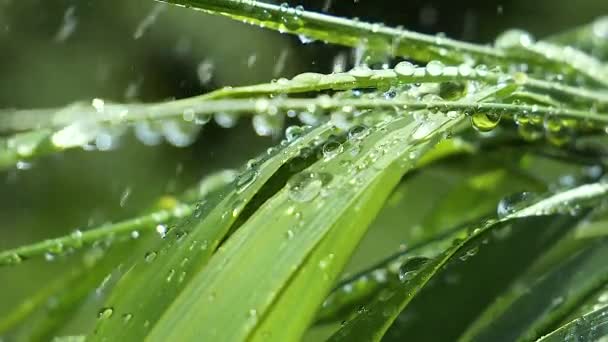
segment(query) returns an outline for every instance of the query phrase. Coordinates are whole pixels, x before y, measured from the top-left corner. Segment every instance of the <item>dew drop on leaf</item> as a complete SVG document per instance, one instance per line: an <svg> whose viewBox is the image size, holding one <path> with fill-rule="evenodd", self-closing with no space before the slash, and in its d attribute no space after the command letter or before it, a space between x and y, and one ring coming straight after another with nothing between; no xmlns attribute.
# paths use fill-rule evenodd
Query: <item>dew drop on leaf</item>
<svg viewBox="0 0 608 342"><path fill-rule="evenodd" d="M126 324L126 323L130 322L133 317L133 314L127 313L125 314L123 314L122 318L124 323Z"/></svg>
<svg viewBox="0 0 608 342"><path fill-rule="evenodd" d="M330 141L326 143L325 143L322 148L322 153L324 157L325 160L329 160L333 158L343 152L344 147L343 146L340 142L336 141Z"/></svg>
<svg viewBox="0 0 608 342"><path fill-rule="evenodd" d="M101 309L100 310L98 313L98 318L101 319L106 319L110 318L113 314L113 308L109 307L105 307Z"/></svg>
<svg viewBox="0 0 608 342"><path fill-rule="evenodd" d="M221 127L226 128L230 128L234 127L237 123L238 119L236 114L223 112L219 112L221 113L216 113L214 116L214 121Z"/></svg>
<svg viewBox="0 0 608 342"><path fill-rule="evenodd" d="M481 132L487 132L491 131L498 126L501 118L501 114L497 113L481 112L476 112L471 115L471 123L475 129Z"/></svg>
<svg viewBox="0 0 608 342"><path fill-rule="evenodd" d="M373 71L366 65L362 64L362 65L357 66L352 69L348 72L348 74L356 78L361 79L369 78L373 75Z"/></svg>
<svg viewBox="0 0 608 342"><path fill-rule="evenodd" d="M314 199L318 195L321 190L323 186L323 182L320 175L314 172L304 172L294 176L289 183L289 198L297 202L308 202Z"/></svg>
<svg viewBox="0 0 608 342"><path fill-rule="evenodd" d="M404 61L397 64L394 69L395 73L398 75L407 77L408 76L412 76L416 70L416 66L410 62Z"/></svg>
<svg viewBox="0 0 608 342"><path fill-rule="evenodd" d="M516 29L512 29L506 31L497 37L495 41L495 46L502 49L525 48L530 47L534 43L534 39L531 34L525 31Z"/></svg>
<svg viewBox="0 0 608 342"><path fill-rule="evenodd" d="M155 228L156 232L160 235L161 238L165 238L168 230L166 225L160 224L158 224Z"/></svg>
<svg viewBox="0 0 608 342"><path fill-rule="evenodd" d="M474 69L478 76L479 75L480 77L484 77L488 75L488 67L484 64L478 64Z"/></svg>
<svg viewBox="0 0 608 342"><path fill-rule="evenodd" d="M157 253L154 251L149 251L151 252L147 252L144 257L145 261L149 263L155 260L157 256Z"/></svg>
<svg viewBox="0 0 608 342"><path fill-rule="evenodd" d="M304 73L297 75L292 78L292 81L295 82L299 83L303 85L308 85L312 86L318 84L319 82L324 76L323 74L308 72L309 73Z"/></svg>
<svg viewBox="0 0 608 342"><path fill-rule="evenodd" d="M445 67L443 63L437 60L434 60L427 63L426 67L426 71L429 75L434 76L438 76L442 75L443 72Z"/></svg>
<svg viewBox="0 0 608 342"><path fill-rule="evenodd" d="M239 193L243 191L250 185L254 182L258 175L258 171L254 168L249 168L239 175L236 179L237 192L239 192Z"/></svg>
<svg viewBox="0 0 608 342"><path fill-rule="evenodd" d="M360 140L364 138L369 132L369 128L368 130L367 126L361 125L358 125L354 126L349 130L348 135L349 140Z"/></svg>
<svg viewBox="0 0 608 342"><path fill-rule="evenodd" d="M285 131L285 136L288 142L292 142L299 138L303 135L304 131L302 127L295 125L291 126L289 126Z"/></svg>
<svg viewBox="0 0 608 342"><path fill-rule="evenodd" d="M516 194L510 195L500 200L497 207L497 214L499 218L503 218L514 213L519 210L535 202L538 198L537 194L530 192L522 192Z"/></svg>
<svg viewBox="0 0 608 342"><path fill-rule="evenodd" d="M472 67L468 64L462 64L458 66L458 74L464 77L467 77L472 75L474 71Z"/></svg>

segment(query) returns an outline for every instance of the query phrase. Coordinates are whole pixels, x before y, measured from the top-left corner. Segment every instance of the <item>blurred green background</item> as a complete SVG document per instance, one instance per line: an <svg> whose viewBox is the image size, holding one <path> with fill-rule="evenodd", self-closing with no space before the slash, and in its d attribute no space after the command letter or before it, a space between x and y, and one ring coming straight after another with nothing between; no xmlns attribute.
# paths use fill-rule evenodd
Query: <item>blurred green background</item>
<svg viewBox="0 0 608 342"><path fill-rule="evenodd" d="M319 43L303 44L297 38L193 11L161 4L150 0L81 0L0 0L0 108L44 108L99 98L119 102L145 102L193 96L222 86L251 84L306 71L331 72L335 56L342 53L354 58L352 51ZM182 149L163 142L157 146L145 146L129 132L111 151L90 151L76 150L43 158L0 173L0 250L130 217L151 205L162 195L178 193L214 170L236 167L277 141L281 137L258 137L247 120L241 120L234 128L226 129L213 122L205 126L192 145ZM319 0L290 3L337 15L359 18L428 33L445 32L449 37L486 43L503 30L515 27L526 29L539 37L585 23L608 12L608 2L596 0L514 0L510 1L476 0L451 1ZM53 262L35 261L16 267L0 268L0 316L52 277L71 260L59 258ZM397 220L431 206L439 192L433 190L460 180L433 170L425 172L410 195L417 197L418 206L388 210L381 219L388 222ZM404 235L394 226L395 232L385 231L367 245L377 249L380 256L391 254L401 243Z"/></svg>

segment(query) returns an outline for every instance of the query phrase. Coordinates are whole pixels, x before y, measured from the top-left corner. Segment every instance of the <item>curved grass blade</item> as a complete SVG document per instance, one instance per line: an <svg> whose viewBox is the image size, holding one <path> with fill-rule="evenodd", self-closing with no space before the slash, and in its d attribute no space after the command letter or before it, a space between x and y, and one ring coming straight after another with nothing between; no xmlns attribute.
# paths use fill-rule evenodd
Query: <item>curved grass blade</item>
<svg viewBox="0 0 608 342"><path fill-rule="evenodd" d="M267 202L235 233L180 295L151 332L149 340L196 339L223 340L265 339L292 340L299 338L312 320L316 310L373 217L403 173L413 165L409 160L410 152L426 147L431 139L460 121L437 115L421 126L409 117L395 119L383 128L373 130L363 139L369 130L357 128L349 134L349 143L359 152L355 155L344 152L328 160L324 158L293 178L290 183ZM295 301L298 305L298 315L288 314ZM307 299L304 303L300 299L305 292ZM205 324L191 324L195 321Z"/></svg>
<svg viewBox="0 0 608 342"><path fill-rule="evenodd" d="M606 61L608 58L608 35L608 17L603 16L588 24L560 33L550 36L547 40L554 43L560 44L564 46L574 46L592 55L601 60Z"/></svg>
<svg viewBox="0 0 608 342"><path fill-rule="evenodd" d="M437 36L429 36L400 29L387 27L378 23L373 24L307 11L301 6L293 8L285 4L280 6L251 0L246 1L234 0L162 0L162 1L215 14L227 16L233 19L263 27L307 37L316 40L353 47L363 46L368 49L389 55L411 58L421 61L440 60L452 63L472 59L479 63L488 63L494 65L505 65L515 62L523 62L533 64L542 69L557 70L571 70L582 76L603 84L607 85L606 72L593 58L573 49L564 49L546 42L523 44L524 40L509 37L509 45L512 40L521 53L514 53L510 46L506 51L501 48L496 48L468 43ZM550 50L554 53L547 53L543 50ZM585 64L589 64L589 68L585 68Z"/></svg>
<svg viewBox="0 0 608 342"><path fill-rule="evenodd" d="M594 293L587 298L582 305L581 305L568 315L568 317L562 321L560 325L566 324L571 321L581 316L583 316L591 312L599 309L603 307L608 306L608 281L604 286L600 288Z"/></svg>
<svg viewBox="0 0 608 342"><path fill-rule="evenodd" d="M401 230L407 229L413 231L403 241L413 246L404 252L399 253L343 281L337 285L324 302L316 317L318 323L344 320L359 308L365 305L366 301L388 286L388 281L398 281L400 267L410 258L419 256L431 258L436 256L449 247L454 239L469 227L472 220L476 221L495 210L495 204L508 192L514 189L542 192L546 189L538 180L520 172L518 177L506 177L505 163L504 159L505 151L495 152L488 150L482 150L486 158L482 161L477 158L463 158L459 155L455 161L451 158L417 171L416 175L406 178L392 196L399 198L398 202L389 198L390 206L401 212L417 195L408 195L408 189L418 181L424 181L427 174L433 180L441 181L437 186L445 190L433 193L442 199L429 207L419 220L406 213L399 215L386 207L374 224L387 225L396 225L408 218L407 224L402 222ZM383 221L382 217L391 217L391 221ZM494 161L499 154L502 161ZM465 224L454 230L453 225L460 225ZM420 229L414 229L419 224Z"/></svg>
<svg viewBox="0 0 608 342"><path fill-rule="evenodd" d="M53 145L50 140L53 131L46 129L42 129L34 131L14 134L13 136L6 138L0 138L0 170L2 170L13 166L17 164L21 161L26 161L35 156L41 156L62 150L57 146Z"/></svg>
<svg viewBox="0 0 608 342"><path fill-rule="evenodd" d="M401 276L406 272L411 272L415 270L406 266L413 260L423 259L427 260L438 255L444 250L451 245L454 238L463 234L460 228L434 241L413 248L409 251L395 255L360 273L347 279L336 286L334 290L328 295L316 316L316 323L325 323L343 320L364 306L368 301L374 297L383 289L389 287L400 280ZM406 267L409 271L403 271Z"/></svg>
<svg viewBox="0 0 608 342"><path fill-rule="evenodd" d="M138 244L127 245L122 245L103 252L94 249L92 254L101 253L94 262L88 265L84 263L70 269L67 274L60 276L53 284L44 288L34 296L30 298L0 323L5 327L1 328L12 341L49 341L59 332L77 318L78 312L87 301L103 300L104 293L101 289L108 286L117 264L128 258L130 253ZM79 333L86 333L87 326L81 323ZM82 322L94 322L94 314L89 320L83 318Z"/></svg>
<svg viewBox="0 0 608 342"><path fill-rule="evenodd" d="M592 292L602 285L608 282L608 269L604 266L608 256L608 240L602 240L594 243L559 265L553 270L539 279L539 275L533 272L513 284L510 289L485 311L463 335L460 341L494 341L501 339L530 341L538 338L551 327L561 320L575 307Z"/></svg>
<svg viewBox="0 0 608 342"><path fill-rule="evenodd" d="M298 158L304 149L323 141L336 130L326 124L314 129L273 154L258 161L239 175L234 183L216 197L212 198L194 213L191 218L175 230L177 234L173 234L156 249L150 250L146 257L142 255L117 286L108 299L107 307L112 307L116 314L99 321L96 331L91 340L115 339L120 340L138 340L148 335L150 330L158 324L159 320L167 309L205 265L228 234L238 226L239 221L275 191L265 187L274 185L270 181L283 166L289 172L289 162ZM127 325L120 319L120 315L129 315L130 319ZM150 293L154 294L151 301Z"/></svg>
<svg viewBox="0 0 608 342"><path fill-rule="evenodd" d="M586 342L603 341L608 334L608 306L605 306L592 312L582 316L568 323L547 335L537 340L539 342L551 342L574 341Z"/></svg>
<svg viewBox="0 0 608 342"><path fill-rule="evenodd" d="M145 214L136 218L102 226L84 231L77 231L65 236L46 240L36 243L0 252L0 266L15 265L32 258L41 257L48 253L55 254L60 254L68 250L72 252L76 250L102 241L115 242L132 239L134 235L138 237L142 233L156 229L158 224L163 224L170 221L191 215L200 203L193 203L199 201L209 194L216 191L234 180L234 172L225 170L210 175L202 179L195 189L187 190L180 200L170 197L166 197L159 199L157 207Z"/></svg>
<svg viewBox="0 0 608 342"><path fill-rule="evenodd" d="M422 61L437 59L454 62L461 62L468 56L487 63L505 62L503 51L494 48L462 42L443 37L430 36L401 29L387 27L381 24L373 24L307 11L300 6L296 7L282 6L250 0L245 1L231 0L162 0L166 2L204 11L208 13L224 15L240 21L276 30L305 36L312 39L353 47L364 45L370 49L390 55L409 57Z"/></svg>
<svg viewBox="0 0 608 342"><path fill-rule="evenodd" d="M404 276L404 282L395 287L385 289L370 303L363 308L353 320L349 321L328 340L331 341L380 341L383 337L388 340L403 340L406 336L417 340L428 338L405 330L401 327L390 327L406 307L414 303L427 287L432 285L431 280L436 279L434 284L445 283L445 277L449 276L449 272L441 270L451 264L455 265L459 260L471 258L482 248L482 241L487 240L494 241L492 232L532 230L542 227L556 231L564 230L562 217L533 217L506 221L501 221L480 226L474 233L461 239L457 239L455 244L438 257L431 261L421 270L414 275ZM424 314L425 320L433 318ZM445 338L445 332L441 332L441 338ZM437 307L432 310L437 311Z"/></svg>
<svg viewBox="0 0 608 342"><path fill-rule="evenodd" d="M576 106L594 106L601 110L608 106L608 93L579 87L573 87L553 82L535 79L522 73L509 75L461 66L446 66L431 74L423 67L417 67L407 62L396 65L394 69L371 70L365 69L366 77L353 72L329 74L306 73L298 75L290 80L283 79L278 82L239 87L223 88L204 95L161 103L139 104L128 104L104 103L104 107L96 106L74 105L59 109L21 110L4 110L0 116L0 131L17 131L44 127L56 129L80 121L83 117L96 118L95 122L114 124L126 121L145 120L147 111L163 112L170 116L177 117L183 116L185 120L195 115L206 115L212 112L202 110L206 101L230 98L253 97L281 94L292 94L332 90L336 91L359 88L379 89L406 84L474 80L490 84L530 89L539 93L516 91L513 95L523 99L527 98L551 107L558 107L563 105L548 97L549 93L565 103ZM0 146L0 166L14 164L14 160L22 159L26 160L35 155L40 155L71 147L65 144L58 144L54 132L45 129L31 133L18 134L4 142L5 147ZM97 126L81 127L76 124L70 132L73 136L78 134L78 128L94 131ZM90 139L96 135L89 133L80 135L80 139Z"/></svg>
<svg viewBox="0 0 608 342"><path fill-rule="evenodd" d="M271 100L265 99L242 99L210 100L201 102L196 105L188 102L171 101L169 102L143 105L139 104L127 105L106 105L107 112L90 111L77 113L87 114L87 123L103 125L121 125L148 120L161 120L182 117L184 110L193 115L200 115L213 114L218 112L270 114L270 112L294 110L306 110L310 108L314 108L326 111L348 107L359 109L381 109L402 108L410 110L433 109L445 111L485 112L517 114L542 117L546 115L588 121L591 126L597 125L598 129L603 129L603 125L608 123L608 113L600 113L589 110L582 110L561 107L557 108L545 106L503 103L490 101L479 103L473 102L469 99L457 101L439 101L433 100L423 101L396 98L392 99L374 98L349 99L321 96L311 99L277 98ZM128 114L117 117L114 113L124 106L129 106ZM59 123L65 125L82 125L81 121L74 123L72 119L67 119ZM509 88L501 85L500 89ZM513 91L508 89L510 95Z"/></svg>
<svg viewBox="0 0 608 342"><path fill-rule="evenodd" d="M132 240L133 231L139 234L139 232L153 231L159 224L165 223L170 220L188 216L195 210L196 205L178 204L175 208L155 211L149 214L117 223L105 225L101 227L88 230L83 232L77 231L65 236L46 240L36 243L0 252L0 266L11 265L15 265L32 258L43 257L48 253L55 254L62 254L69 250L70 252L81 248L86 247L104 240L109 241Z"/></svg>
<svg viewBox="0 0 608 342"><path fill-rule="evenodd" d="M513 238L515 231L520 231L522 235L518 236L523 238L527 234L539 234L536 238L544 236L546 244L552 240L547 241L547 233L552 232L555 238L571 228L576 219L559 216L525 217L532 215L549 215L557 210L561 209L561 200L568 199L573 203L580 199L585 200L602 196L608 192L608 185L599 183L584 186L571 190L568 197L561 194L550 197L527 208L517 211L503 221L487 223L473 230L471 234L463 240L456 240L455 244L439 257L432 261L413 277L399 288L381 294L356 317L350 321L332 336L332 340L377 341L381 339L404 309L417 301L421 301L420 294L425 295L424 291L430 281L438 276L440 270L446 265L459 259L470 260L482 249L493 252L499 251L503 253L504 246L496 245L494 249L483 248L483 240ZM403 333L412 338L424 338L399 327L398 338L404 339ZM446 325L443 330L456 332L457 327L450 325L450 330ZM525 257L519 261L522 267L529 259ZM534 249L521 249L534 255ZM441 338L449 338L449 333ZM512 229L521 226L525 229ZM441 311L432 309L435 314ZM466 261L463 265L472 264ZM491 300L492 296L488 296L487 300ZM504 232L510 232L505 237ZM427 290L426 295L432 294ZM408 326L412 325L411 318ZM503 267L500 272L506 271Z"/></svg>

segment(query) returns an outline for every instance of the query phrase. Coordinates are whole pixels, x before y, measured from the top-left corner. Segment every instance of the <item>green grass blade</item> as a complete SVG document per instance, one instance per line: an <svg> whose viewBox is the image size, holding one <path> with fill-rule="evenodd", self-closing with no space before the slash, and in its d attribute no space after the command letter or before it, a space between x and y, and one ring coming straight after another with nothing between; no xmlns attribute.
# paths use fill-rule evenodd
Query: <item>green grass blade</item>
<svg viewBox="0 0 608 342"><path fill-rule="evenodd" d="M132 240L133 236L139 237L140 233L143 234L156 229L158 224L163 224L192 214L200 203L197 203L210 193L214 192L234 180L234 173L229 171L221 171L212 174L202 179L196 188L188 190L180 199L170 198L159 199L157 207L145 214L135 218L82 231L75 231L68 235L43 241L36 243L0 252L0 266L14 265L33 258L42 257L48 253L54 255L70 252L104 241L112 243Z"/></svg>
<svg viewBox="0 0 608 342"><path fill-rule="evenodd" d="M465 239L457 242L441 256L432 261L412 279L404 284L401 288L381 294L361 313L348 323L333 336L332 340L339 341L343 340L378 341L387 331L397 317L417 296L436 275L440 269L452 260L456 260L465 256L467 260L476 255L478 250L482 248L482 241L493 236L489 233L511 225L508 220L504 222L486 224L475 230ZM550 197L531 206L520 210L512 214L509 218L520 218L532 215L550 214L562 208L563 200L568 199L573 203L577 200L582 202L605 195L608 190L608 185L599 183L584 186L571 190L566 195L560 194ZM522 224L530 230L535 228L537 232L540 227L551 227L550 221L562 230L572 227L572 222L566 222L563 217L543 217L537 218L524 219ZM399 333L408 334L407 330L403 331L400 329ZM518 226L516 220L512 227ZM412 337L417 335L404 335ZM500 249L494 247L494 251ZM472 249L476 253L471 253ZM421 317L417 317L418 322Z"/></svg>
<svg viewBox="0 0 608 342"><path fill-rule="evenodd" d="M279 31L301 35L317 40L353 47L363 45L372 50L383 52L388 55L393 55L413 58L422 61L428 61L434 59L456 62L461 62L468 56L487 63L504 61L504 55L502 51L494 48L462 42L443 37L426 35L401 29L387 27L381 24L373 24L307 11L300 7L281 6L257 1L221 0L170 0L166 2L204 11L208 13L224 15L237 20Z"/></svg>
<svg viewBox="0 0 608 342"><path fill-rule="evenodd" d="M586 342L603 341L608 334L608 306L604 306L592 312L578 318L566 324L547 335L537 340L537 342L548 342L577 341Z"/></svg>
<svg viewBox="0 0 608 342"><path fill-rule="evenodd" d="M292 160L296 160L303 149L315 144L315 141L324 141L335 130L329 125L322 125L283 148L251 165L225 191L209 201L181 226L175 229L179 235L172 234L156 249L150 250L148 255L154 255L154 261L141 255L138 261L118 284L108 300L107 306L113 308L115 314L99 321L93 340L115 339L122 340L139 340L148 334L168 307L205 265L222 241L249 210L257 208L265 199L258 194L264 194L266 186L282 167ZM130 317L127 326L121 318L124 314ZM153 300L149 300L151 291L156 294ZM270 188L270 193L263 196L270 196L274 190ZM255 207L249 208L250 202Z"/></svg>
<svg viewBox="0 0 608 342"><path fill-rule="evenodd" d="M497 339L520 340L528 341L537 339L552 326L559 321L591 293L600 286L608 282L608 269L604 268L608 255L608 244L605 239L592 244L560 265L549 273L539 278L538 274L533 273L514 283L511 288L483 313L461 338L462 341L493 341Z"/></svg>
<svg viewBox="0 0 608 342"><path fill-rule="evenodd" d="M316 188L316 201L293 199L294 184L284 188L260 208L226 243L221 252L214 256L208 265L180 295L151 333L150 340L195 339L223 340L264 339L293 340L301 336L330 287L369 223L405 170L411 167L410 153L426 145L428 140L457 122L440 114L421 126L408 117L395 120L382 129L373 131L360 143L361 133L351 134L351 144L361 146L356 157L344 152L332 159L319 161L297 177L308 175L334 175L322 186L328 189L328 195L317 194L322 190ZM292 301L300 299L304 292L308 301L299 304L299 315L285 315ZM188 317L204 325L194 324L177 317ZM259 275L263 269L267 276Z"/></svg>
<svg viewBox="0 0 608 342"><path fill-rule="evenodd" d="M566 46L568 45L576 47L594 56L599 59L604 61L608 60L608 40L605 38L608 31L608 16L603 16L588 24L560 33L551 36L547 38L548 41Z"/></svg>
<svg viewBox="0 0 608 342"><path fill-rule="evenodd" d="M403 241L412 246L405 251L397 254L341 282L326 299L317 316L317 322L341 321L360 307L365 305L366 301L388 286L389 282L398 280L400 267L410 258L416 256L435 257L449 247L454 239L469 227L470 223L495 212L497 202L507 193L517 189L541 192L546 190L538 181L520 172L518 177L507 177L507 170L511 168L505 160L505 150L500 151L482 150L486 158L482 160L457 156L419 170L411 177L406 177L389 200L390 206L385 207L375 224L386 225L399 225L400 230L413 232L406 235ZM403 215L399 215L414 199L420 196L415 186L417 181L424 181L430 177L441 190L434 191L434 196L441 198L428 208L421 218L417 219L407 212ZM459 229L453 229L454 225L459 225Z"/></svg>

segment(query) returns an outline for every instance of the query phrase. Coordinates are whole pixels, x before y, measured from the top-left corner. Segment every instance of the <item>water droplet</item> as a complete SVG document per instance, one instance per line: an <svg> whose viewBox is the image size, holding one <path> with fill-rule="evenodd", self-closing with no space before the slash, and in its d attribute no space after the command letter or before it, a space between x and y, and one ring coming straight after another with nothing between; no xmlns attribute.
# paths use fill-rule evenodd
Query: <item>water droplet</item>
<svg viewBox="0 0 608 342"><path fill-rule="evenodd" d="M524 140L529 141L533 141L537 140L541 138L543 134L543 129L542 125L536 123L531 120L529 115L525 114L515 114L515 121L518 126L518 133Z"/></svg>
<svg viewBox="0 0 608 342"><path fill-rule="evenodd" d="M110 318L113 314L113 308L109 307L105 307L101 309L100 310L98 313L98 318L101 319L106 319Z"/></svg>
<svg viewBox="0 0 608 342"><path fill-rule="evenodd" d="M257 318L257 310L255 309L250 309L248 313L248 316L255 319Z"/></svg>
<svg viewBox="0 0 608 342"><path fill-rule="evenodd" d="M295 234L290 228L288 231L287 229L286 235L287 239L291 240L291 238L292 240Z"/></svg>
<svg viewBox="0 0 608 342"><path fill-rule="evenodd" d="M523 192L511 195L510 195L500 200L497 209L497 214L499 218L503 218L514 213L519 210L524 208L533 203L538 199L537 195L531 192Z"/></svg>
<svg viewBox="0 0 608 342"><path fill-rule="evenodd" d="M468 64L462 64L458 66L458 72L461 76L466 77L467 77L473 74L474 71L472 67Z"/></svg>
<svg viewBox="0 0 608 342"><path fill-rule="evenodd" d="M304 133L304 129L299 126L295 125L293 126L289 126L285 131L285 136L288 142L292 142L301 137Z"/></svg>
<svg viewBox="0 0 608 342"><path fill-rule="evenodd" d="M401 76L406 76L404 77L412 76L416 70L416 66L410 62L404 61L397 64L394 69L395 73Z"/></svg>
<svg viewBox="0 0 608 342"><path fill-rule="evenodd" d="M333 158L343 152L344 147L343 146L340 142L336 141L330 141L326 143L325 143L322 148L322 152L325 160L329 160Z"/></svg>
<svg viewBox="0 0 608 342"><path fill-rule="evenodd" d="M385 283L387 280L388 273L387 270L383 269L377 269L372 272L372 275L376 282L381 283Z"/></svg>
<svg viewBox="0 0 608 342"><path fill-rule="evenodd" d="M269 136L274 135L279 132L282 123L281 119L283 118L281 116L277 116L263 115L259 114L254 116L252 120L252 124L255 131L258 135L263 136Z"/></svg>
<svg viewBox="0 0 608 342"><path fill-rule="evenodd" d="M405 270L401 269L398 275L399 280L403 283L408 281L412 279L417 273L417 271L407 270Z"/></svg>
<svg viewBox="0 0 608 342"><path fill-rule="evenodd" d="M123 314L122 317L123 321L125 324L129 322L133 318L133 314L127 313L125 314Z"/></svg>
<svg viewBox="0 0 608 342"><path fill-rule="evenodd" d="M165 238L168 230L166 226L162 224L158 224L155 228L156 232L160 235L161 238Z"/></svg>
<svg viewBox="0 0 608 342"><path fill-rule="evenodd" d="M221 112L214 114L214 121L221 127L226 128L230 128L234 127L237 123L238 122L238 118L237 114L231 113Z"/></svg>
<svg viewBox="0 0 608 342"><path fill-rule="evenodd" d="M154 251L150 251L146 253L144 257L145 261L149 263L155 260L157 256L157 253Z"/></svg>
<svg viewBox="0 0 608 342"><path fill-rule="evenodd" d="M238 176L237 176L236 180L237 192L240 193L250 186L256 179L258 175L258 171L254 168L250 168L245 171Z"/></svg>
<svg viewBox="0 0 608 342"><path fill-rule="evenodd" d="M52 135L51 140L54 145L62 149L84 146L93 140L102 130L100 126L94 122L78 121L63 128Z"/></svg>
<svg viewBox="0 0 608 342"><path fill-rule="evenodd" d="M168 274L166 278L167 283L168 282L171 282L175 274L175 270L173 269L171 269Z"/></svg>
<svg viewBox="0 0 608 342"><path fill-rule="evenodd" d="M525 73L521 72L517 72L513 74L513 78L514 82L518 85L523 85L527 83L528 77Z"/></svg>
<svg viewBox="0 0 608 342"><path fill-rule="evenodd" d="M481 112L476 112L471 115L471 122L474 128L481 132L487 132L491 131L498 126L501 118L501 114L497 113Z"/></svg>
<svg viewBox="0 0 608 342"><path fill-rule="evenodd" d="M460 256L460 260L465 261L474 256L478 253L479 249L479 246L475 246L468 250Z"/></svg>
<svg viewBox="0 0 608 342"><path fill-rule="evenodd" d="M568 128L563 119L558 117L554 115L548 115L544 121L544 129L547 140L551 143L557 146L562 146L571 141L572 137L571 130Z"/></svg>
<svg viewBox="0 0 608 342"><path fill-rule="evenodd" d="M166 141L171 144L178 147L185 147L191 145L196 139L201 128L199 126L188 123L181 120L164 120L161 125L162 132L164 136Z"/></svg>
<svg viewBox="0 0 608 342"><path fill-rule="evenodd" d="M349 140L360 140L364 138L369 133L369 129L364 125L355 125L349 130L348 135Z"/></svg>
<svg viewBox="0 0 608 342"><path fill-rule="evenodd" d="M302 18L301 17L304 10L302 6L296 6L295 8L291 8L288 3L282 3L280 6L281 17L281 21L285 28L289 30L296 30L300 28L303 24Z"/></svg>
<svg viewBox="0 0 608 342"><path fill-rule="evenodd" d="M534 44L534 39L531 34L525 31L516 29L512 29L506 31L497 37L495 41L495 46L499 48L505 49L522 48L527 48Z"/></svg>
<svg viewBox="0 0 608 342"><path fill-rule="evenodd" d="M443 73L445 65L440 61L434 60L427 63L426 67L426 71L429 75L434 76L439 76Z"/></svg>
<svg viewBox="0 0 608 342"><path fill-rule="evenodd" d="M76 229L70 235L73 240L74 240L73 243L76 247L78 247L82 246L82 242L83 234L82 230Z"/></svg>
<svg viewBox="0 0 608 342"><path fill-rule="evenodd" d="M319 193L324 185L322 177L319 173L311 172L303 172L296 175L290 179L289 184L289 196L291 200L298 202L308 202L315 198Z"/></svg>
<svg viewBox="0 0 608 342"><path fill-rule="evenodd" d="M13 265L21 263L23 259L19 254L15 253L12 253L8 255L4 261L9 264Z"/></svg>
<svg viewBox="0 0 608 342"><path fill-rule="evenodd" d="M319 261L319 267L322 269L327 269L331 263L335 255L330 253L325 257Z"/></svg>
<svg viewBox="0 0 608 342"><path fill-rule="evenodd" d="M484 77L488 75L488 68L487 66L483 64L480 64L475 67L475 71L480 77Z"/></svg>
<svg viewBox="0 0 608 342"><path fill-rule="evenodd" d="M356 78L369 78L374 74L372 70L366 65L363 64L355 67L347 73Z"/></svg>
<svg viewBox="0 0 608 342"><path fill-rule="evenodd" d="M297 75L291 79L293 82L302 83L300 84L308 85L312 86L318 84L320 80L324 77L324 75L319 73L312 73L308 72L310 73L304 73Z"/></svg>

